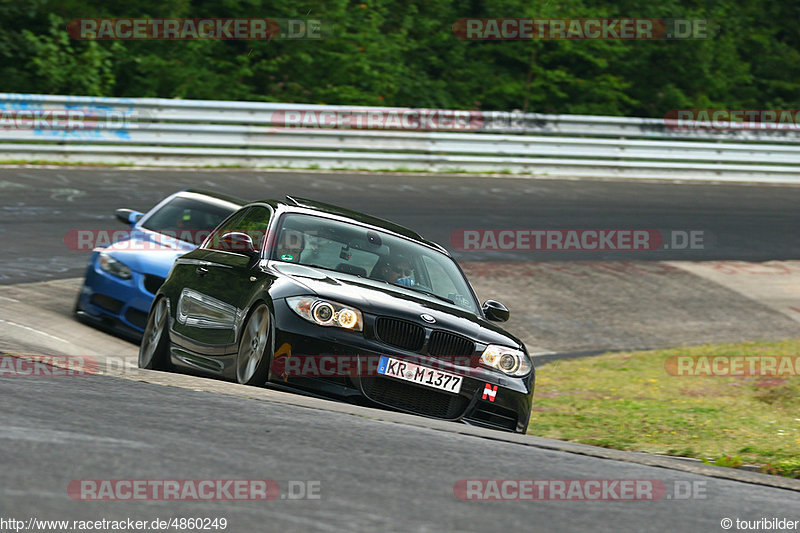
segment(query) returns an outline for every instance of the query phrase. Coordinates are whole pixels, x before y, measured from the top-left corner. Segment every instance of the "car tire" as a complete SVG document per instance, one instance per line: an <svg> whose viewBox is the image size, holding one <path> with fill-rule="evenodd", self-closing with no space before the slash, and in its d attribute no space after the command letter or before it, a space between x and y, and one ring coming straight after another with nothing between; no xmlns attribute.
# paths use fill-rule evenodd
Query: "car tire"
<svg viewBox="0 0 800 533"><path fill-rule="evenodd" d="M83 322L81 315L81 313L83 310L80 305L81 297L82 297L83 285L81 289L78 293L75 299L74 305L72 311L73 317L82 322Z"/></svg>
<svg viewBox="0 0 800 533"><path fill-rule="evenodd" d="M153 305L148 317L145 329L140 346L138 361L138 367L155 370L171 370L169 351L169 336L167 324L168 311L166 298L160 297Z"/></svg>
<svg viewBox="0 0 800 533"><path fill-rule="evenodd" d="M268 307L264 302L259 302L252 309L242 329L235 364L236 381L241 384L257 386L261 386L265 384L272 355L272 318Z"/></svg>

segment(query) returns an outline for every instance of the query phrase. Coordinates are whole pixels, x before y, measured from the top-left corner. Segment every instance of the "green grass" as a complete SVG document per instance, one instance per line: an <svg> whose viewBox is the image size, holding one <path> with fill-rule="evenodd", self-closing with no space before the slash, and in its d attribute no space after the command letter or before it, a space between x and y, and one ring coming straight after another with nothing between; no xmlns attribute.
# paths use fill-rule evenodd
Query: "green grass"
<svg viewBox="0 0 800 533"><path fill-rule="evenodd" d="M800 339L778 342L711 345L641 352L615 353L548 364L538 369L533 411L528 433L539 436L617 449L697 458L718 466L738 467L745 464L758 466L762 472L800 478L800 377L687 377L670 375L664 368L669 355L800 355Z"/></svg>
<svg viewBox="0 0 800 533"><path fill-rule="evenodd" d="M103 167L112 166L116 167L123 166L136 166L131 163L82 162L62 161L36 160L0 160L0 165L36 165L59 166L82 166Z"/></svg>
<svg viewBox="0 0 800 533"><path fill-rule="evenodd" d="M96 162L66 161L32 160L0 160L0 165L36 165L59 166L118 167L135 166L183 169L192 168L215 169L237 169L300 170L354 171L361 172L388 173L446 174L483 175L511 175L515 174L509 169L505 168L495 171L471 171L456 167L448 167L436 170L412 169L404 167L373 169L354 167L338 167L324 168L315 163L304 166L282 166L230 164L207 165L191 164L167 165L156 163L126 163Z"/></svg>

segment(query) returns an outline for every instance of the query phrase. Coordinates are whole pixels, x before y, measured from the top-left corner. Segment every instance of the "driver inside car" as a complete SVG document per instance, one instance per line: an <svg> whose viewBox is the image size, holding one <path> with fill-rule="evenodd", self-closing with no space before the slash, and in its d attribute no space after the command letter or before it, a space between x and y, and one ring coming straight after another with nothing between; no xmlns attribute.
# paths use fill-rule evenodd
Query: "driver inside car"
<svg viewBox="0 0 800 533"><path fill-rule="evenodd" d="M413 271L408 261L401 257L394 257L387 259L380 268L379 274L380 278L390 283L411 287L415 284L413 275Z"/></svg>

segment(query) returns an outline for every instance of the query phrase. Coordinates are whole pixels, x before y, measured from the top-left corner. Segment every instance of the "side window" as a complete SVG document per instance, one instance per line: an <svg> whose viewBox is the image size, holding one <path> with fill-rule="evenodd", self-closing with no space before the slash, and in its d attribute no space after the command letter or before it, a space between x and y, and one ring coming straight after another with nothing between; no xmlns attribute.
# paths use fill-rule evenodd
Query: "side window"
<svg viewBox="0 0 800 533"><path fill-rule="evenodd" d="M232 231L236 231L248 234L253 241L254 246L256 250L261 250L263 246L267 233L270 221L271 213L270 209L260 206L256 206L250 208L245 214L243 218L239 220Z"/></svg>
<svg viewBox="0 0 800 533"><path fill-rule="evenodd" d="M205 243L204 249L220 249L219 247L220 237L226 233L232 231L236 224L244 215L249 209L243 209L230 216L227 220L223 221L219 227L211 233L210 238Z"/></svg>
<svg viewBox="0 0 800 533"><path fill-rule="evenodd" d="M245 210L240 214L233 217L224 223L212 234L212 238L208 242L207 248L219 250L223 248L220 247L220 237L225 234L231 232L240 232L248 234L253 241L254 247L258 250L262 249L267 232L271 216L271 212L268 208L261 206L254 206Z"/></svg>

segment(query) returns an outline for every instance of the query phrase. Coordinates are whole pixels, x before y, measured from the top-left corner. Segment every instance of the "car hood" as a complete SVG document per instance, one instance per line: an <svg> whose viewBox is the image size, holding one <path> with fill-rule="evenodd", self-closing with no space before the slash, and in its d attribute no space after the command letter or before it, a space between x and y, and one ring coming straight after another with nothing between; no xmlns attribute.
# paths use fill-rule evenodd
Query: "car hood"
<svg viewBox="0 0 800 533"><path fill-rule="evenodd" d="M466 310L414 291L379 281L333 271L285 263L275 263L272 267L297 286L297 295L310 293L356 307L364 313L375 315L386 315L407 320L430 328L447 330L464 335L485 344L499 344L517 347L523 345L518 339L501 328ZM424 314L429 315L436 321L431 324L420 317Z"/></svg>
<svg viewBox="0 0 800 533"><path fill-rule="evenodd" d="M137 272L156 275L166 277L176 258L181 256L195 249L196 245L153 232L137 230L132 232L128 237L98 251L105 251Z"/></svg>

